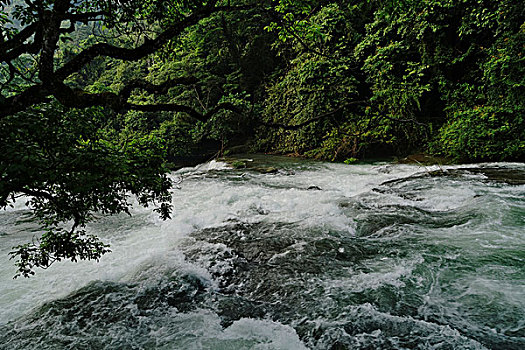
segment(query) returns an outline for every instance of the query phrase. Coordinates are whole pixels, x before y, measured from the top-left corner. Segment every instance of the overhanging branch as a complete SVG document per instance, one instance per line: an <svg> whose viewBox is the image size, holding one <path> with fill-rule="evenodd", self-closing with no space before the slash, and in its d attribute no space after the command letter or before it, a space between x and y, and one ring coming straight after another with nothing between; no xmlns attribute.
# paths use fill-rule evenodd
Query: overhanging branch
<svg viewBox="0 0 525 350"><path fill-rule="evenodd" d="M142 45L131 49L118 47L105 43L98 43L84 50L60 68L56 70L55 75L57 79L63 80L96 58L101 56L128 61L135 61L145 57L155 52L160 49L173 38L180 34L187 28L197 23L202 19L207 17L216 12L226 12L246 10L254 7L252 6L211 6L218 1L212 1L211 4L195 12L174 24L170 26L154 39L150 40L146 39Z"/></svg>
<svg viewBox="0 0 525 350"><path fill-rule="evenodd" d="M216 6L217 0L210 1L206 5L184 18L169 26L154 39L148 39L140 45L134 48L117 47L106 43L99 43L85 49L59 68L54 71L54 58L60 33L74 29L73 21L80 21L93 20L105 16L105 12L72 13L68 12L71 6L70 0L57 0L51 10L43 11L38 21L33 23L18 34L12 40L4 42L0 45L0 61L8 62L26 53L40 53L38 70L40 82L29 87L25 90L3 100L0 106L0 117L20 112L33 105L46 102L52 95L61 103L69 107L83 108L93 106L104 106L119 111L124 111L129 109L157 111L162 110L185 111L194 118L201 120L207 119L207 113L201 114L177 105L153 105L149 106L129 104L127 101L133 90L140 89L155 94L166 93L170 87L180 84L192 85L197 82L190 78L179 78L160 85L155 85L142 81L135 81L126 86L119 94L113 93L91 94L81 91L76 91L64 84L64 80L98 57L105 57L129 61L135 61L154 53L175 37L179 35L187 28L216 12L227 12L247 10L257 7L256 5L236 6ZM70 28L61 28L61 24L64 19L72 22ZM25 42L32 38L30 43Z"/></svg>
<svg viewBox="0 0 525 350"><path fill-rule="evenodd" d="M143 80L135 80L129 83L123 88L119 94L121 98L128 99L133 91L136 89L140 89L148 92L154 94L163 94L167 93L169 89L178 85L192 85L197 83L199 81L194 77L179 77L181 78L171 79L159 85L152 84Z"/></svg>

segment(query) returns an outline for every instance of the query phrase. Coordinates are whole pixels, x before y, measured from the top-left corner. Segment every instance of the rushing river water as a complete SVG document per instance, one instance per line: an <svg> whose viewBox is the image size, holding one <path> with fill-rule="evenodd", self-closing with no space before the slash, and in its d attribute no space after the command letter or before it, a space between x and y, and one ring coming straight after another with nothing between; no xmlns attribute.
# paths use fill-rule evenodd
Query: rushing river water
<svg viewBox="0 0 525 350"><path fill-rule="evenodd" d="M260 158L253 162L275 167L279 171L233 170L216 161L172 174L178 184L173 192L174 218L163 223L151 210L135 207L133 215L102 218L88 229L110 243L113 251L99 262L59 263L29 279L11 280L16 271L7 255L12 246L31 240L36 231L26 208L21 204L0 213L0 349L440 349L525 349L525 164L500 163L439 168L387 164L355 165L333 164L277 158Z"/></svg>

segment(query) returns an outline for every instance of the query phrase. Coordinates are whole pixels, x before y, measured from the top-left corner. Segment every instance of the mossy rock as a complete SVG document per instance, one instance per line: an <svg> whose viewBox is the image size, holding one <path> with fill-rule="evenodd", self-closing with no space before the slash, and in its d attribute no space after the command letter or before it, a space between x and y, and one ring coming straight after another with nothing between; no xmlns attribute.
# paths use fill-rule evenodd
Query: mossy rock
<svg viewBox="0 0 525 350"><path fill-rule="evenodd" d="M257 167L252 169L263 174L273 174L278 173L278 169L273 167Z"/></svg>

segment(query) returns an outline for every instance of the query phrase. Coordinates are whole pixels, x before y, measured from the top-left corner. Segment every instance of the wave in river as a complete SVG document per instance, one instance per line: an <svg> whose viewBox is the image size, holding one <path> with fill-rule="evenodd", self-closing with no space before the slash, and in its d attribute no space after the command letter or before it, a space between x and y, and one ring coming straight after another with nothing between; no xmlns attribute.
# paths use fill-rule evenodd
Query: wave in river
<svg viewBox="0 0 525 350"><path fill-rule="evenodd" d="M344 165L265 157L253 161L260 167L271 166L278 171L234 170L217 161L171 174L178 184L174 191L174 220L163 222L151 211L137 207L132 216L103 217L88 229L110 243L113 251L99 262L59 263L29 279L12 280L15 270L7 255L12 246L31 239L38 231L23 204L0 214L0 344L6 349L306 349L405 349L525 349L525 165L504 163L430 168L392 164Z"/></svg>

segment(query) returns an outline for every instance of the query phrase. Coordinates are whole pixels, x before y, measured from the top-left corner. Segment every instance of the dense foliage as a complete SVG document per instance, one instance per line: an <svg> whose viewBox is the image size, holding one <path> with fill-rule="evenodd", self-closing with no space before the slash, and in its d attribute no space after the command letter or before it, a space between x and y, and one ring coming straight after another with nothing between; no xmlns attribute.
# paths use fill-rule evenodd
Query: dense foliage
<svg viewBox="0 0 525 350"><path fill-rule="evenodd" d="M400 155L416 151L430 151L461 161L525 159L524 133L525 73L524 53L525 37L525 8L516 1L450 0L415 0L398 2L336 1L324 6L299 27L307 29L286 32L291 39L302 34L302 40L293 42L294 58L289 66L270 87L266 103L266 118L300 123L309 117L333 111L330 117L295 132L265 130L265 147L286 152L303 152L309 149L327 159L363 156L365 151ZM347 101L365 101L360 108L345 109Z"/></svg>
<svg viewBox="0 0 525 350"><path fill-rule="evenodd" d="M15 249L21 274L31 274L33 267L46 267L56 259L99 258L108 248L95 237L86 236L82 229L97 212L113 214L129 209L128 195L134 194L141 205L157 202L163 217L169 216L169 182L166 176L167 164L223 152L241 144L244 150L299 154L317 158L351 162L364 157L404 156L412 152L434 153L456 161L525 160L525 7L517 0L421 0L399 1L346 0L256 1L134 1L2 0L0 15L0 147L0 207L5 207L23 193L45 231L39 242Z"/></svg>

